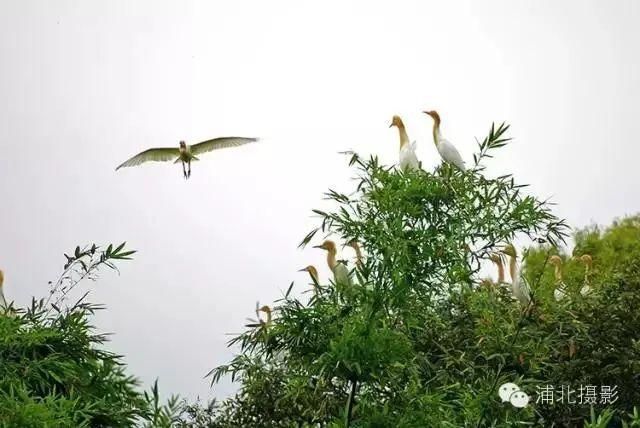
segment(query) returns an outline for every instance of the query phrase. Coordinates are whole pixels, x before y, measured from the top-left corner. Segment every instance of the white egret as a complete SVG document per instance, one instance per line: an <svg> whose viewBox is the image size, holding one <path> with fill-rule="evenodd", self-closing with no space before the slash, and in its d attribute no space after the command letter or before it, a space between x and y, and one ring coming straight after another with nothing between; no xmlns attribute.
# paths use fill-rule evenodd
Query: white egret
<svg viewBox="0 0 640 428"><path fill-rule="evenodd" d="M189 179L191 172L191 162L199 160L198 155L215 150L243 145L249 143L258 141L258 138L230 137L222 137L209 140L192 145L188 145L183 141L179 141L179 147L155 148L148 149L132 157L117 167L116 171L121 168L126 167L136 166L149 161L174 161L174 163L182 162L184 179Z"/></svg>
<svg viewBox="0 0 640 428"><path fill-rule="evenodd" d="M591 292L590 280L590 276L591 270L593 263L592 257L588 254L584 254L578 257L573 257L581 262L585 265L584 282L582 287L580 291L581 295L585 296Z"/></svg>
<svg viewBox="0 0 640 428"><path fill-rule="evenodd" d="M258 320L263 327L269 326L271 324L272 320L272 309L267 305L261 306L263 307L259 307L258 308L259 304L257 304L256 313L257 318L258 316ZM264 312L266 315L266 320L263 320L260 315L260 312Z"/></svg>
<svg viewBox="0 0 640 428"><path fill-rule="evenodd" d="M336 244L330 240L326 240L320 245L312 247L327 250L327 263L334 276L334 282L341 285L350 286L352 285L349 269L347 267L343 262L337 260L337 253Z"/></svg>
<svg viewBox="0 0 640 428"><path fill-rule="evenodd" d="M422 112L432 117L434 121L433 128L433 138L437 149L442 159L446 162L453 165L464 172L466 169L465 164L460 154L454 145L441 136L440 126L441 120L439 114L435 111L424 111Z"/></svg>
<svg viewBox="0 0 640 428"><path fill-rule="evenodd" d="M530 290L527 284L520 279L520 270L517 261L517 253L514 246L508 243L502 251L502 252L510 257L510 265L511 287L514 297L523 305L528 306L531 301L531 295Z"/></svg>
<svg viewBox="0 0 640 428"><path fill-rule="evenodd" d="M419 169L420 165L415 152L416 146L416 142L410 142L405 126L400 116L394 115L391 123L389 127L397 126L400 140L399 159L399 165L402 170L405 171L410 169L413 170Z"/></svg>
<svg viewBox="0 0 640 428"><path fill-rule="evenodd" d="M554 255L549 258L549 263L555 267L554 272L556 283L556 287L554 291L554 297L556 301L560 301L566 297L567 293L566 285L564 284L562 274L562 266L563 262L560 256Z"/></svg>
<svg viewBox="0 0 640 428"><path fill-rule="evenodd" d="M299 272L307 272L311 278L312 282L314 286L314 291L317 293L319 286L319 278L317 269L313 265L309 265L304 268L299 270Z"/></svg>
<svg viewBox="0 0 640 428"><path fill-rule="evenodd" d="M354 239L350 241L345 245L350 247L355 251L356 257L356 266L361 267L363 266L363 260L364 260L360 245L356 239Z"/></svg>

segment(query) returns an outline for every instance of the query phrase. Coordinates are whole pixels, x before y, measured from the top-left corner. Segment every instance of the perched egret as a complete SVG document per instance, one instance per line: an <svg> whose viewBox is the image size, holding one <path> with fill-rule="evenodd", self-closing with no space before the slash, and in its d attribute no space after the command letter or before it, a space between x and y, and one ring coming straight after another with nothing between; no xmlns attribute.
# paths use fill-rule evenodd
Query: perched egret
<svg viewBox="0 0 640 428"><path fill-rule="evenodd" d="M510 258L510 265L511 287L514 296L521 304L528 306L531 301L531 295L529 287L521 280L519 268L517 261L517 253L514 246L508 243L502 251L502 253L508 255Z"/></svg>
<svg viewBox="0 0 640 428"><path fill-rule="evenodd" d="M361 267L362 267L364 258L363 257L360 245L356 239L354 239L350 241L345 245L350 247L355 251L356 255L356 266Z"/></svg>
<svg viewBox="0 0 640 428"><path fill-rule="evenodd" d="M7 306L7 303L4 295L3 288L4 278L4 274L2 270L0 270L0 310L3 314Z"/></svg>
<svg viewBox="0 0 640 428"><path fill-rule="evenodd" d="M433 138L437 149L442 159L446 162L453 165L464 172L466 169L465 164L460 154L454 145L450 142L442 137L440 127L441 120L439 114L435 111L424 111L424 113L432 117L434 121L433 128Z"/></svg>
<svg viewBox="0 0 640 428"><path fill-rule="evenodd" d="M419 169L420 165L415 152L416 146L415 141L410 143L403 121L398 115L393 116L390 128L394 126L398 128L400 140L399 161L399 165L402 170L405 171L409 169L414 170Z"/></svg>
<svg viewBox="0 0 640 428"><path fill-rule="evenodd" d="M326 240L320 245L312 247L327 250L327 263L334 276L335 283L340 285L351 286L352 284L349 271L346 265L342 262L337 261L337 253L336 244L330 240Z"/></svg>
<svg viewBox="0 0 640 428"><path fill-rule="evenodd" d="M590 279L590 274L593 262L592 258L589 254L585 254L578 257L573 257L582 262L585 266L584 281L583 286L580 291L581 295L586 295L591 292Z"/></svg>
<svg viewBox="0 0 640 428"><path fill-rule="evenodd" d="M180 141L178 148L171 147L163 148L152 148L144 151L134 156L117 167L116 171L121 168L126 167L136 166L149 161L174 161L174 163L182 162L184 179L189 179L191 172L191 162L199 160L197 156L204 153L219 149L238 146L257 141L259 140L255 138L233 137L222 137L209 140L189 146L184 141Z"/></svg>
<svg viewBox="0 0 640 428"><path fill-rule="evenodd" d="M562 272L562 266L563 262L560 256L554 255L549 258L549 263L555 267L554 273L556 282L556 287L554 291L554 298L558 301L562 300L567 294L566 290L566 286L563 281Z"/></svg>
<svg viewBox="0 0 640 428"><path fill-rule="evenodd" d="M318 291L319 283L319 278L317 269L313 265L309 265L304 268L299 270L299 272L307 272L311 278L314 286L314 290L317 292Z"/></svg>
<svg viewBox="0 0 640 428"><path fill-rule="evenodd" d="M263 306L256 309L256 314L260 323L264 326L268 326L271 324L272 320L272 310L267 304ZM266 315L266 320L263 320L260 315L260 312L264 312Z"/></svg>

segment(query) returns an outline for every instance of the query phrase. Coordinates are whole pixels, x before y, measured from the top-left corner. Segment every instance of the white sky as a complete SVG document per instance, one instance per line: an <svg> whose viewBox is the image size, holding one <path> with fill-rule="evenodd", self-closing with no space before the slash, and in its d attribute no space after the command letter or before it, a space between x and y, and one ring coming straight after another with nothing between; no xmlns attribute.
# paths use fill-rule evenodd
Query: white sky
<svg viewBox="0 0 640 428"><path fill-rule="evenodd" d="M162 391L194 396L226 395L232 388L226 384L211 393L203 374L231 357L225 333L240 331L256 300L269 304L295 279L302 289L308 278L295 270L313 262L328 276L321 250L297 250L298 241L316 224L309 210L323 206L322 193L330 186L349 191L350 172L338 151L348 149L377 154L388 164L397 160L397 130L388 128L392 114L401 114L426 168L437 164L437 154L430 138L431 120L419 112L434 108L443 116L443 134L456 145L469 163L476 138L484 136L492 121L508 121L516 141L491 163L491 174L512 172L538 196L554 198L558 213L575 226L610 222L614 217L640 211L638 156L640 81L640 3L632 1L469 1L323 2L279 1L0 1L0 266L6 273L5 295L21 304L46 293L48 280L56 278L64 261L62 254L79 244L127 241L139 252L133 262L121 265L121 275L104 274L91 299L109 306L96 320L101 331L115 332L110 348L125 355L131 371L148 384L159 376ZM260 136L259 144L207 154L193 166L192 178L185 183L178 165L156 164L114 172L115 166L148 146L174 146L181 138L191 143L222 135Z"/></svg>

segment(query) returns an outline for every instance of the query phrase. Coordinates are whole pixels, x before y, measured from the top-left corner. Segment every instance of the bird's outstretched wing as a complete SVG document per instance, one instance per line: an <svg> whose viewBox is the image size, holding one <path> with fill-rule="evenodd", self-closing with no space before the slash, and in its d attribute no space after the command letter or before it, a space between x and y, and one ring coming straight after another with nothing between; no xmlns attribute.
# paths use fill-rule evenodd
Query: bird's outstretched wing
<svg viewBox="0 0 640 428"><path fill-rule="evenodd" d="M190 147L191 152L194 156L211 151L215 150L229 147L233 147L243 145L249 143L258 141L258 138L230 137L220 137L222 138L217 138L198 143Z"/></svg>
<svg viewBox="0 0 640 428"><path fill-rule="evenodd" d="M117 167L116 170L126 167L136 166L149 161L174 161L180 154L179 148L153 148L144 151L132 157Z"/></svg>

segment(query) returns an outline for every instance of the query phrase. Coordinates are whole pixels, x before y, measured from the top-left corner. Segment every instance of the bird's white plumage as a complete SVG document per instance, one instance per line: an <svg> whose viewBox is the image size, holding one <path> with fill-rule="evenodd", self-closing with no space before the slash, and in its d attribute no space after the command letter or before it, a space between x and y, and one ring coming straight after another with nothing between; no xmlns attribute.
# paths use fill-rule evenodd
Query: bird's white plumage
<svg viewBox="0 0 640 428"><path fill-rule="evenodd" d="M334 279L335 283L338 284L348 286L352 285L350 274L348 267L342 262L338 261L333 269Z"/></svg>
<svg viewBox="0 0 640 428"><path fill-rule="evenodd" d="M559 283L554 290L554 297L556 301L560 301L564 299L567 296L566 289L565 285L563 283Z"/></svg>
<svg viewBox="0 0 640 428"><path fill-rule="evenodd" d="M466 169L465 164L460 154L456 148L452 143L447 140L443 138L438 138L436 145L439 153L442 159L446 162L453 165L459 169L464 172Z"/></svg>
<svg viewBox="0 0 640 428"><path fill-rule="evenodd" d="M517 263L516 265L515 272L512 279L511 289L514 296L521 304L527 306L530 302L531 298L531 294L529 286L520 278L520 269Z"/></svg>
<svg viewBox="0 0 640 428"><path fill-rule="evenodd" d="M419 163L418 159L416 155L416 143L415 141L409 144L405 144L400 148L399 159L399 164L400 168L404 171L411 169L411 170L415 170L419 168Z"/></svg>

